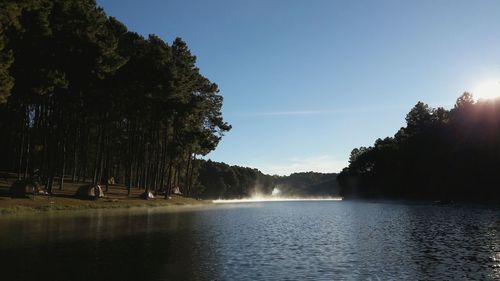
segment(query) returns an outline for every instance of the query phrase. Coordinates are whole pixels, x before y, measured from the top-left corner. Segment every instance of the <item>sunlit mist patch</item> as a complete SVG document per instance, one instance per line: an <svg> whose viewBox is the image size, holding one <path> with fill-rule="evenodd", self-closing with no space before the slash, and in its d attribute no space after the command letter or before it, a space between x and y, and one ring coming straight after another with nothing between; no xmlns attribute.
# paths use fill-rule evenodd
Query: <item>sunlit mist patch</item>
<svg viewBox="0 0 500 281"><path fill-rule="evenodd" d="M236 199L223 199L213 200L212 202L217 204L228 203L246 203L267 202L278 202L301 201L341 201L343 197L302 197L304 198L298 197L291 197L281 196L281 190L278 188L274 188L271 195L265 195L257 194L252 196L248 198Z"/></svg>
<svg viewBox="0 0 500 281"><path fill-rule="evenodd" d="M271 194L272 197L280 196L281 192L282 191L278 188L274 188Z"/></svg>
<svg viewBox="0 0 500 281"><path fill-rule="evenodd" d="M217 204L228 203L247 203L268 202L279 202L300 201L340 201L343 199L339 197L323 198L278 198L268 197L266 198L258 198L236 199L223 199L213 200L212 202Z"/></svg>

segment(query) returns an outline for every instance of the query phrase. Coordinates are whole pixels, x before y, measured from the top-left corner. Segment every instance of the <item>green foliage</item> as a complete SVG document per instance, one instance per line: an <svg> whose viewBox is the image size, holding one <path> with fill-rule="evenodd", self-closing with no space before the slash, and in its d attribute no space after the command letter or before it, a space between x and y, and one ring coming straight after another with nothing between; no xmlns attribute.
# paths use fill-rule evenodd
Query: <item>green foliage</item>
<svg viewBox="0 0 500 281"><path fill-rule="evenodd" d="M336 181L336 174L327 174L311 172L303 173L295 173L288 176L273 176L264 174L256 169L245 167L235 166L231 166L224 163L201 160L195 161L200 164L198 183L201 191L198 196L208 199L224 199L245 198L253 196L270 196L276 187L280 192L278 196L299 197L324 196L330 196L339 195L339 187Z"/></svg>
<svg viewBox="0 0 500 281"><path fill-rule="evenodd" d="M270 195L275 185L275 177L263 173L256 169L246 167L234 166L230 166L224 163L209 161L199 160L201 166L199 172L199 183L203 188L200 197L214 199L243 198L258 194L263 195Z"/></svg>
<svg viewBox="0 0 500 281"><path fill-rule="evenodd" d="M276 180L276 188L278 188L280 192L280 196L299 197L324 196L332 196L339 195L339 187L336 180L337 174L333 173L327 173L306 172L302 173L294 173L288 176L278 177Z"/></svg>
<svg viewBox="0 0 500 281"><path fill-rule="evenodd" d="M399 130L393 138L378 139L372 147L355 149L351 154L349 167L345 168L339 175L338 180L342 187L343 196L443 199L499 199L500 190L497 186L500 176L497 172L500 166L500 99L475 102L471 94L465 93L457 99L455 107L449 111L443 108L434 109L421 102L417 103L406 116L407 125Z"/></svg>
<svg viewBox="0 0 500 281"><path fill-rule="evenodd" d="M216 148L224 133L232 128L224 121L221 114L222 100L217 85L201 75L196 65L196 58L182 39L178 38L170 45L154 34L145 38L131 31L115 18L107 16L94 0L27 0L23 1L1 1L0 9L0 105L0 130L5 133L0 142L0 168L18 172L19 178L37 175L50 191L55 177L70 173L73 180L91 179L94 183L105 182L111 177L130 186L138 186L169 194L174 187L180 187L185 194L193 193L197 172L194 158L198 155L205 155Z"/></svg>
<svg viewBox="0 0 500 281"><path fill-rule="evenodd" d="M19 30L20 28L19 17L22 10L26 5L23 1L15 1L7 0L0 2L0 104L5 103L10 95L14 84L14 78L9 71L11 66L14 61L13 51L9 46L9 39L6 34L10 30Z"/></svg>

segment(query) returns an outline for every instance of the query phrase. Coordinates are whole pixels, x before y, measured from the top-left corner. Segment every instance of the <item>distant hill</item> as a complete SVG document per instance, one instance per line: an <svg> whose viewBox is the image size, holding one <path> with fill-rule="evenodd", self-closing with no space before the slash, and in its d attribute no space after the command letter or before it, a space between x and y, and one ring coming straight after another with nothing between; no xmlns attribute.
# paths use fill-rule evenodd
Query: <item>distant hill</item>
<svg viewBox="0 0 500 281"><path fill-rule="evenodd" d="M245 198L257 195L266 196L275 193L279 190L279 196L300 197L333 196L339 194L340 189L336 179L337 174L326 174L313 172L295 173L288 176L273 176L265 174L256 169L252 168L237 166L231 166L225 163L201 160L197 160L197 165L199 165L199 172L195 188L199 197L207 199L218 199Z"/></svg>
<svg viewBox="0 0 500 281"><path fill-rule="evenodd" d="M278 177L275 182L275 188L279 189L282 196L298 196L302 197L313 196L330 196L339 195L340 189L336 179L338 174L332 173L302 172L304 173L294 173L289 176L282 177Z"/></svg>
<svg viewBox="0 0 500 281"><path fill-rule="evenodd" d="M242 198L249 197L255 194L271 194L275 184L275 177L264 174L260 171L254 168L235 166L231 166L225 163L208 160L197 160L199 165L198 178L196 185L196 189L199 197L207 199L217 199Z"/></svg>

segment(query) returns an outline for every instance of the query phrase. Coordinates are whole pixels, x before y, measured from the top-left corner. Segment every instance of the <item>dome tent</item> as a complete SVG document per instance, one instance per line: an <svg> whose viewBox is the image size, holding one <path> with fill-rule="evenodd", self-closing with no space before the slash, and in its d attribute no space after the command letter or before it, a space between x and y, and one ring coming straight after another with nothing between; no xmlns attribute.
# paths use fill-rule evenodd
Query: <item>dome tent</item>
<svg viewBox="0 0 500 281"><path fill-rule="evenodd" d="M29 195L46 195L48 194L46 190L35 182L31 180L19 180L14 182L11 186L9 190L11 197L18 198L24 198L28 196Z"/></svg>
<svg viewBox="0 0 500 281"><path fill-rule="evenodd" d="M79 187L75 195L77 197L83 199L92 200L96 200L100 198L104 197L104 193L100 185L84 185Z"/></svg>
<svg viewBox="0 0 500 281"><path fill-rule="evenodd" d="M180 190L179 186L175 186L172 191L172 193L178 195L182 195L181 191Z"/></svg>
<svg viewBox="0 0 500 281"><path fill-rule="evenodd" d="M143 199L150 200L148 199L153 199L155 198L152 192L150 191L146 192L145 192L140 195L140 198Z"/></svg>

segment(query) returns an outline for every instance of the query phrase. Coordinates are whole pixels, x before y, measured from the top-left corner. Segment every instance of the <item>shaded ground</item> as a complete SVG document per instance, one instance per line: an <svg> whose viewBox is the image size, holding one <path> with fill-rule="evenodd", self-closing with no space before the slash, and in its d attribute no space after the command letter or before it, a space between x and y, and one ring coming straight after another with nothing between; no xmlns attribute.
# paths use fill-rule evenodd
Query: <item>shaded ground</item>
<svg viewBox="0 0 500 281"><path fill-rule="evenodd" d="M171 199L164 199L163 195L151 200L144 200L139 197L145 191L138 188L132 188L130 196L127 196L127 191L125 186L121 185L110 185L108 192L105 192L106 198L95 201L77 199L74 195L79 186L84 185L89 183L74 183L68 182L64 184L63 190L59 190L59 186L56 185L53 189L53 194L50 196L37 195L34 199L30 194L30 198L11 198L9 192L9 188L15 180L14 174L10 174L8 178L0 177L0 214L7 214L29 212L34 212L64 210L76 210L106 208L121 208L155 206L194 205L207 204L209 201L198 200L191 198L173 195Z"/></svg>

